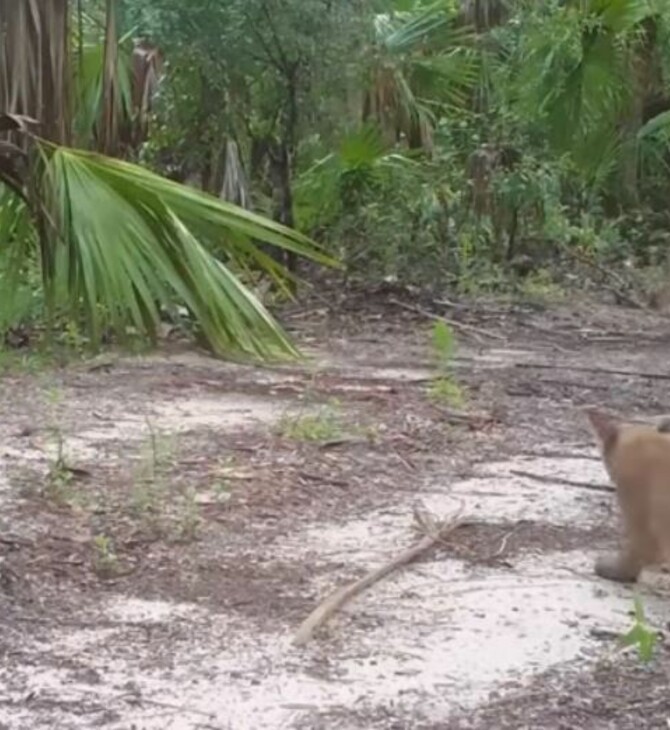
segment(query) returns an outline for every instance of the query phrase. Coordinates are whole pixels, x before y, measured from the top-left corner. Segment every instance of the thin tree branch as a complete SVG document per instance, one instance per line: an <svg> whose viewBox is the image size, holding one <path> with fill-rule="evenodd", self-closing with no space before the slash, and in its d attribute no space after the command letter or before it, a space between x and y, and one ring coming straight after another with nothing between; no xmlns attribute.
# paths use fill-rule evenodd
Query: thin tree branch
<svg viewBox="0 0 670 730"><path fill-rule="evenodd" d="M426 532L424 536L418 543L404 551L389 562L374 570L362 578L338 589L323 601L305 620L299 628L293 640L294 645L302 646L310 640L316 630L328 621L330 617L356 596L399 568L412 562L426 553L462 524L461 515L462 507L451 517L440 522L424 516L415 512L415 517Z"/></svg>

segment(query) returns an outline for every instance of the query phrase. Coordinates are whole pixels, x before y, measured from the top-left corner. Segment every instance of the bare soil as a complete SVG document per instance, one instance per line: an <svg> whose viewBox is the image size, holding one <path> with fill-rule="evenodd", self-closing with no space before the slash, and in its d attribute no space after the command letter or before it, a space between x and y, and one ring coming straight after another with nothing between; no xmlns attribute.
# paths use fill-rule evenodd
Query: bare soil
<svg viewBox="0 0 670 730"><path fill-rule="evenodd" d="M175 342L146 357L109 357L32 374L15 370L0 378L0 654L0 728L415 728L419 730L505 728L661 728L670 723L669 653L662 639L650 666L619 645L619 636L630 627L633 589L596 580L590 568L596 553L617 541L613 499L580 407L595 403L638 418L670 413L670 321L658 315L586 302L547 307L486 302L450 303L438 311L454 321L460 345L452 368L468 399L458 408L430 397L428 389L437 372L430 344L431 323L419 304L382 295L325 304L319 299L286 309L280 316L311 359L286 367L258 368L222 362ZM420 501L439 517L462 504L469 519L437 549L353 602L302 650L289 648L291 635L328 590L360 576L413 543L412 508ZM665 592L652 582L640 587L654 625L663 630L670 616Z"/></svg>

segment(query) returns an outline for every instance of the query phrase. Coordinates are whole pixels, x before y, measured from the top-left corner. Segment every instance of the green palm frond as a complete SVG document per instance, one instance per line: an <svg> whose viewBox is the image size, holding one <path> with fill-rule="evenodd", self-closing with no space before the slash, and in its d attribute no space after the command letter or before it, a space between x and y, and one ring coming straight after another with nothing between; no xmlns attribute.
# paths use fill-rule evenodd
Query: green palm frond
<svg viewBox="0 0 670 730"><path fill-rule="evenodd" d="M652 0L591 0L587 11L600 18L601 22L614 33L625 33L633 29L646 19L655 15L660 11L660 5Z"/></svg>
<svg viewBox="0 0 670 730"><path fill-rule="evenodd" d="M637 135L637 142L639 146L642 167L647 171L660 170L666 176L670 170L670 165L668 161L668 154L670 150L670 111L665 111L650 119L639 131Z"/></svg>
<svg viewBox="0 0 670 730"><path fill-rule="evenodd" d="M296 210L302 225L306 230L317 221L322 224L332 222L344 207L345 189L360 191L379 182L394 170L410 168L419 164L407 156L389 151L377 126L372 124L365 124L344 137L337 152L323 157L300 175L295 187Z"/></svg>
<svg viewBox="0 0 670 730"><path fill-rule="evenodd" d="M566 6L538 9L531 18L519 48L516 60L519 70L516 95L522 114L530 119L539 118L546 127L548 140L558 154L568 153L586 179L603 181L605 175L617 169L621 154L634 154L635 140L626 139L625 119L636 91L635 68L635 43L643 21L653 13L652 4L641 0L592 0L580 6Z"/></svg>
<svg viewBox="0 0 670 730"><path fill-rule="evenodd" d="M38 254L37 237L26 201L10 188L0 182L0 331L5 332L9 327L25 320L33 309L33 302L40 298L39 281L35 280L35 264Z"/></svg>
<svg viewBox="0 0 670 730"><path fill-rule="evenodd" d="M267 256L251 243L251 238L280 246L323 263L335 263L305 237L278 224L206 194L162 178L137 166L91 153L37 142L43 168L36 172L38 204L33 212L45 227L41 239L41 261L47 305L52 312L68 307L74 316L83 314L93 342L99 341L103 328L110 326L122 334L129 325L151 337L156 331L162 307L169 310L182 303L190 310L214 353L245 355L265 359L297 355L295 349L276 322L235 276L234 270L253 261L267 270ZM13 193L0 211L0 225L17 225L24 210L17 195ZM37 236L10 237L20 259ZM223 261L212 255L210 246L223 253ZM271 273L281 275L276 267Z"/></svg>
<svg viewBox="0 0 670 730"><path fill-rule="evenodd" d="M385 149L381 134L375 125L364 125L359 129L346 136L340 145L339 156L340 165L345 171L373 165L383 156Z"/></svg>
<svg viewBox="0 0 670 730"><path fill-rule="evenodd" d="M430 6L413 11L395 14L392 19L387 16L378 16L376 26L378 40L391 54L404 54L413 52L419 47L425 47L437 36L443 33L452 20L446 9L444 2L437 2Z"/></svg>
<svg viewBox="0 0 670 730"><path fill-rule="evenodd" d="M628 88L626 70L616 49L614 39L606 34L598 34L584 50L582 57L573 69L541 100L541 109L547 112L551 138L561 149L568 149L576 135L589 136L594 129L607 129L614 125L628 95Z"/></svg>
<svg viewBox="0 0 670 730"><path fill-rule="evenodd" d="M372 65L367 100L371 115L384 129L389 139L401 129L412 147L430 147L436 112L445 105L461 105L468 100L468 93L478 82L478 60L474 51L474 38L471 29L457 24L456 4L443 0L429 4L415 1L408 10L376 16L375 27L377 52Z"/></svg>
<svg viewBox="0 0 670 730"><path fill-rule="evenodd" d="M104 42L100 40L92 41L87 40L79 45L76 53L81 54L74 65L75 73L75 96L77 100L76 111L73 121L78 140L83 144L89 144L96 124L98 123L102 107L104 59ZM116 77L118 81L120 96L118 103L121 114L126 118L130 118L132 111L132 91L131 82L132 74L131 57L132 49L127 35L119 40L118 68Z"/></svg>
<svg viewBox="0 0 670 730"><path fill-rule="evenodd" d="M436 56L417 60L412 66L412 77L416 84L418 95L422 98L442 99L448 104L460 107L464 105L469 98L469 92L477 83L479 79L481 59L472 49L461 47Z"/></svg>

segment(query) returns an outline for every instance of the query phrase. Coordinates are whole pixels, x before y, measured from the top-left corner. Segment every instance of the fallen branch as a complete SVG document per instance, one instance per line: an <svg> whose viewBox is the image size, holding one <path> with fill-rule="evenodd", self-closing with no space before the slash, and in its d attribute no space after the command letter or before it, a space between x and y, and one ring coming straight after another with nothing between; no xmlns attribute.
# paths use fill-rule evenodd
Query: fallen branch
<svg viewBox="0 0 670 730"><path fill-rule="evenodd" d="M429 551L462 523L461 517L462 506L450 518L438 521L426 513L415 509L415 520L424 532L424 537L416 544L406 550L386 564L376 569L360 579L337 589L320 604L302 623L293 639L293 645L300 646L306 644L312 637L315 631L327 622L330 617L356 596L399 568L412 562Z"/></svg>
<svg viewBox="0 0 670 730"><path fill-rule="evenodd" d="M594 491L609 492L615 492L614 486L607 484L596 484L587 482L575 481L553 476L547 476L521 470L511 470L510 473L516 476L532 479L547 484L558 484L566 486L585 489Z"/></svg>
<svg viewBox="0 0 670 730"><path fill-rule="evenodd" d="M503 556L507 548L507 545L511 537L517 533L521 527L528 523L524 521L519 521L518 523L503 535L498 548L494 553L489 556L488 560L494 560Z"/></svg>
<svg viewBox="0 0 670 730"><path fill-rule="evenodd" d="M537 383L541 385L544 384L562 387L566 386L569 387L575 387L592 390L609 390L611 385L599 384L594 384L589 382L569 380L554 378L538 378Z"/></svg>
<svg viewBox="0 0 670 730"><path fill-rule="evenodd" d="M492 414L478 413L469 413L450 409L434 404L433 406L440 414L443 419L450 425L464 425L473 428L481 428L501 420Z"/></svg>
<svg viewBox="0 0 670 730"><path fill-rule="evenodd" d="M526 451L517 452L517 456L521 456L535 458L566 459L585 460L601 462L602 461L602 457L594 455L568 451L550 450L534 451L530 450Z"/></svg>
<svg viewBox="0 0 670 730"><path fill-rule="evenodd" d="M623 376L636 377L659 380L670 380L670 373L647 372L620 370L614 369L579 366L567 365L563 363L541 363L519 362L513 365L517 368L531 369L562 370L569 369L570 371L597 374Z"/></svg>
<svg viewBox="0 0 670 730"><path fill-rule="evenodd" d="M607 283L601 280L601 285L610 292L623 303L635 309L648 309L648 307L637 297L635 293L629 293L625 290L633 290L632 284L628 282L620 275L615 271L600 264L588 256L583 254L576 249L566 245L561 247L568 256L601 274L604 280L609 280L614 283Z"/></svg>
<svg viewBox="0 0 670 730"><path fill-rule="evenodd" d="M497 333L450 319L433 313L423 308L405 303L392 298L388 301L397 306L421 315L429 319L444 322L456 330L460 330L464 332L473 335L479 342L484 337L505 341L505 337Z"/></svg>

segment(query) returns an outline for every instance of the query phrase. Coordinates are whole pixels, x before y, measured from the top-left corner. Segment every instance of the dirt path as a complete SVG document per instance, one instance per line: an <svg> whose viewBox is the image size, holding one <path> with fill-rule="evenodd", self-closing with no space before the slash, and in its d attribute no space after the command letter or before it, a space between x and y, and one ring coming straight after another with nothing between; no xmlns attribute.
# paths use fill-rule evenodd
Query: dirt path
<svg viewBox="0 0 670 730"><path fill-rule="evenodd" d="M427 322L386 304L343 317L305 309L287 313L286 320L313 359L300 367L257 369L223 363L176 348L158 355L81 364L58 371L3 376L0 403L0 612L0 728L220 729L273 728L612 728L667 727L670 709L667 687L670 658L662 641L653 665L644 668L631 650L622 653L616 639L632 626L633 590L595 579L591 567L595 554L615 542L612 496L579 407L594 402L641 417L670 413L670 338L667 321L645 314L590 306L552 311L489 305L449 313L464 325L454 372L468 394L466 422L425 392L433 375ZM469 522L426 559L399 572L356 599L303 649L291 646L291 635L325 593L385 562L417 540L411 517L418 500L440 518L462 504ZM652 575L640 588L651 624L664 628L670 616L667 593Z"/></svg>

